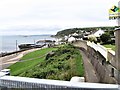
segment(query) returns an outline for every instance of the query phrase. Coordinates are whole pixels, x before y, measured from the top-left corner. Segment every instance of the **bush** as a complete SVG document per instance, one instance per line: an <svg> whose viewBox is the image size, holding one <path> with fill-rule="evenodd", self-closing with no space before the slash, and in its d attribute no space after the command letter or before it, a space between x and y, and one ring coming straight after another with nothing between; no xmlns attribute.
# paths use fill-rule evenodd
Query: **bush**
<svg viewBox="0 0 120 90"><path fill-rule="evenodd" d="M54 56L56 54L53 52L51 52L47 54L45 60L48 60L49 58Z"/></svg>
<svg viewBox="0 0 120 90"><path fill-rule="evenodd" d="M108 43L110 39L110 35L107 33L103 34L100 36L100 38L103 44L107 44Z"/></svg>
<svg viewBox="0 0 120 90"><path fill-rule="evenodd" d="M88 40L91 42L97 42L97 38L93 35L92 35L88 37Z"/></svg>

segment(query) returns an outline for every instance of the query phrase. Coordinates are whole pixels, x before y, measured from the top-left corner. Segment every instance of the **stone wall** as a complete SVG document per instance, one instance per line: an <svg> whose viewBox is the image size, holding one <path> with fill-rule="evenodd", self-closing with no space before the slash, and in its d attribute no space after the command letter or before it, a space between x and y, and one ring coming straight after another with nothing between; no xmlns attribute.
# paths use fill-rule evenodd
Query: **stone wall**
<svg viewBox="0 0 120 90"><path fill-rule="evenodd" d="M79 40L81 41L74 42L74 45L78 47L83 48L85 49L87 53L86 53L91 62L95 69L97 74L98 74L99 78L99 82L104 83L118 83L119 80L118 79L119 75L118 77L119 74L117 73L120 73L117 69L115 56L113 53L109 52L109 49L107 52L107 58L97 50L95 49L97 48L93 49L95 48L88 45L87 46L87 42L83 41ZM100 46L99 44L98 47Z"/></svg>
<svg viewBox="0 0 120 90"><path fill-rule="evenodd" d="M116 59L115 54L112 54L112 52L108 51L108 61L116 68L117 68L116 65L116 60L115 57Z"/></svg>
<svg viewBox="0 0 120 90"><path fill-rule="evenodd" d="M77 47L84 48L86 51L87 49L87 42L86 42L82 40L78 40L80 41L76 41L72 44Z"/></svg>
<svg viewBox="0 0 120 90"><path fill-rule="evenodd" d="M106 61L106 59L100 54L102 53L98 53L100 52L93 49L95 48L91 48L89 45L88 47L88 51L87 49L88 55L88 56L92 64L95 69L97 74L98 74L99 78L99 82L104 83L117 83L117 80L115 78L115 73L116 73L118 72L114 70L114 74L113 75L111 71L113 67L110 65L108 61Z"/></svg>

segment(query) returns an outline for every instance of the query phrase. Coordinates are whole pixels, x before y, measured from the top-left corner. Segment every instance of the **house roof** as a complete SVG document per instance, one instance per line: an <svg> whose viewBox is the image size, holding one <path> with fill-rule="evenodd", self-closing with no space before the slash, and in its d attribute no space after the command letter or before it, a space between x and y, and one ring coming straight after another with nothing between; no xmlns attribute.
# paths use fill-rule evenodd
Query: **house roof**
<svg viewBox="0 0 120 90"><path fill-rule="evenodd" d="M94 35L94 36L99 37L106 32L102 31L104 30L99 30L95 32Z"/></svg>

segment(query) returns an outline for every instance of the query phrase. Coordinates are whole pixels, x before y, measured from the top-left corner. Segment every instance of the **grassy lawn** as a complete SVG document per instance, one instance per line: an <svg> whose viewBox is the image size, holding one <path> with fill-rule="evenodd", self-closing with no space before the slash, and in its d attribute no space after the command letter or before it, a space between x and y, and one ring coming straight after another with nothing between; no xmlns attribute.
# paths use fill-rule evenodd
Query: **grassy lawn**
<svg viewBox="0 0 120 90"><path fill-rule="evenodd" d="M47 48L39 50L26 54L25 56L22 56L24 57L20 60L25 60L38 57L43 55L53 50L56 50L58 48Z"/></svg>
<svg viewBox="0 0 120 90"><path fill-rule="evenodd" d="M9 69L11 69L11 75L18 75L23 72L29 69L39 63L43 61L45 59L43 58L38 58L40 59L31 60L23 62L18 62L10 66Z"/></svg>
<svg viewBox="0 0 120 90"><path fill-rule="evenodd" d="M105 46L103 47L110 48L115 51L115 45L107 44L102 46Z"/></svg>
<svg viewBox="0 0 120 90"><path fill-rule="evenodd" d="M43 61L44 61L45 57L45 56L42 55L49 53L47 52L49 52L53 50L56 50L58 48L47 48L39 50L26 54L21 60L26 60L32 58L36 58L36 59L26 61L22 62L18 62L14 64L7 68L11 69L11 75L18 75L23 72L30 69L32 67L33 67ZM40 57L38 56L42 56L44 57L37 58L35 57Z"/></svg>

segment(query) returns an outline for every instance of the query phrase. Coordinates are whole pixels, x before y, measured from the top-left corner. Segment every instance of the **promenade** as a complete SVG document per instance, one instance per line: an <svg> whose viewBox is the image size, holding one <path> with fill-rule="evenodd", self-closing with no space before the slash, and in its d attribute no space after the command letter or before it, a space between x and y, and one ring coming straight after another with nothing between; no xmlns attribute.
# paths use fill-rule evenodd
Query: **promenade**
<svg viewBox="0 0 120 90"><path fill-rule="evenodd" d="M40 50L42 48L35 48L37 49L32 49L28 50L18 53L10 55L3 57L0 58L0 70L4 69L17 62L26 54L37 50Z"/></svg>

